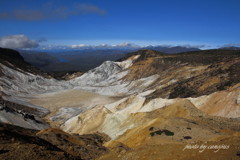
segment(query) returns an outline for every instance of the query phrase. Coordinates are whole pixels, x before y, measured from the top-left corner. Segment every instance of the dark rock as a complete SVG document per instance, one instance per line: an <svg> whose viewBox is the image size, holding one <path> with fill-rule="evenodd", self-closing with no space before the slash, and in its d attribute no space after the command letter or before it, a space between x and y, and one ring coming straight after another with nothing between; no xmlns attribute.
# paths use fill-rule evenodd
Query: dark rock
<svg viewBox="0 0 240 160"><path fill-rule="evenodd" d="M182 138L189 140L187 139L192 139L192 137L190 136L185 136Z"/></svg>

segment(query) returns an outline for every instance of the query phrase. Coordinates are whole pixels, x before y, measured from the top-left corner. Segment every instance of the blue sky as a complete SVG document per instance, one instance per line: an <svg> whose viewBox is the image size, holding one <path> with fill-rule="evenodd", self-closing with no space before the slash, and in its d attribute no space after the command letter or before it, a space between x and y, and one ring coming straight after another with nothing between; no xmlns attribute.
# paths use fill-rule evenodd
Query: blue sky
<svg viewBox="0 0 240 160"><path fill-rule="evenodd" d="M92 45L105 44L114 44L126 42L141 45L184 45L188 44L193 45L205 45L210 48L214 46L228 45L240 45L240 0L144 0L84 0L21 0L0 0L0 34L2 45L12 35L23 35L29 40L37 43L41 45L62 45L85 44Z"/></svg>

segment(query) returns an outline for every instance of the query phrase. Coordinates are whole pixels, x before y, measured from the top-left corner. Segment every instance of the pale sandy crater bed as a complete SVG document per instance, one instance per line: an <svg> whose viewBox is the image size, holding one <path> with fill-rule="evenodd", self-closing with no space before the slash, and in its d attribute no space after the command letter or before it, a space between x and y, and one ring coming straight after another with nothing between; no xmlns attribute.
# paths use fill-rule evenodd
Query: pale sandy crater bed
<svg viewBox="0 0 240 160"><path fill-rule="evenodd" d="M107 104L112 103L122 98L120 97L112 97L108 96L100 95L96 93L86 91L77 89L73 89L71 90L67 90L59 92L50 93L38 95L33 98L29 101L32 104L43 107L49 109L50 113L45 118L45 119L49 119L54 116L62 117L66 117L63 119L68 119L75 115L72 113L78 113L95 106L98 105L103 105ZM69 116L67 116L67 113L69 113Z"/></svg>

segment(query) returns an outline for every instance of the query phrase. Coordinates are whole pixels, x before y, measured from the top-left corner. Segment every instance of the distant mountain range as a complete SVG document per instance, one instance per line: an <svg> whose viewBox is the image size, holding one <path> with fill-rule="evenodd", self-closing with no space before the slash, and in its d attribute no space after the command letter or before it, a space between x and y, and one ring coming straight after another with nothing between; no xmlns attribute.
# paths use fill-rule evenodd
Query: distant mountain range
<svg viewBox="0 0 240 160"><path fill-rule="evenodd" d="M111 60L114 61L124 56L128 51L116 50L70 50L68 51L64 51L56 53L57 52L53 52L31 51L20 51L21 55L23 56L26 61L34 66L39 68L44 71L49 72L55 72L84 71L82 72L88 71L88 70L98 66L102 63L107 60Z"/></svg>
<svg viewBox="0 0 240 160"><path fill-rule="evenodd" d="M223 47L219 49L232 50L240 50L240 47L232 46L228 46L230 47Z"/></svg>
<svg viewBox="0 0 240 160"><path fill-rule="evenodd" d="M159 51L165 53L172 53L170 54L177 53L192 51L198 51L202 49L190 47L176 46L172 47L158 46L149 46L147 47L142 49L147 49Z"/></svg>
<svg viewBox="0 0 240 160"><path fill-rule="evenodd" d="M142 49L140 50L146 49L155 50L163 53L172 54L184 52L199 51L201 50L198 48L178 46L171 47L167 46L162 46L132 47L126 47L110 48L107 46L100 48L87 48L83 49L77 48L78 49L56 50L20 50L21 54L27 62L40 69L46 72L74 72L78 71L85 72L102 64L103 62L108 60L113 61L123 58L128 53L136 51ZM239 50L239 47L227 47L219 49L230 50Z"/></svg>
<svg viewBox="0 0 240 160"><path fill-rule="evenodd" d="M132 52L141 49L150 49L155 50L166 53L177 53L189 51L197 51L201 49L195 48L190 48L179 46L172 47L158 46L147 46L149 47L135 48L130 48L132 47L127 48L125 47L121 49L119 48L103 48L99 49L99 48L93 49L95 48L87 49L80 49L58 50L46 50L48 51L41 50L37 51L27 50L20 50L21 55L23 56L26 61L34 66L39 68L44 71L49 72L61 72L78 71L82 71L84 72L89 70L98 66L105 61L109 60L114 61L121 58L125 56L126 53Z"/></svg>

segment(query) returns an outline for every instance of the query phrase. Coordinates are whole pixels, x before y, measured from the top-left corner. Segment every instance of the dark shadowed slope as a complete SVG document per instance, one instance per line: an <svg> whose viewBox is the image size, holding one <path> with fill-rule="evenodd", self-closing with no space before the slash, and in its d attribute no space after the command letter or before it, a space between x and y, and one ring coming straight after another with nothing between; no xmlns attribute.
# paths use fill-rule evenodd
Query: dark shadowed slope
<svg viewBox="0 0 240 160"><path fill-rule="evenodd" d="M0 123L0 159L4 160L13 159L17 159L30 160L28 159L37 160L43 160L50 159L65 160L67 159L72 160L76 159L81 160L89 160L94 159L107 152L107 149L101 145L106 141L100 134L85 135L81 136L77 135L71 135L57 129L48 129L40 131L32 130L10 125Z"/></svg>

